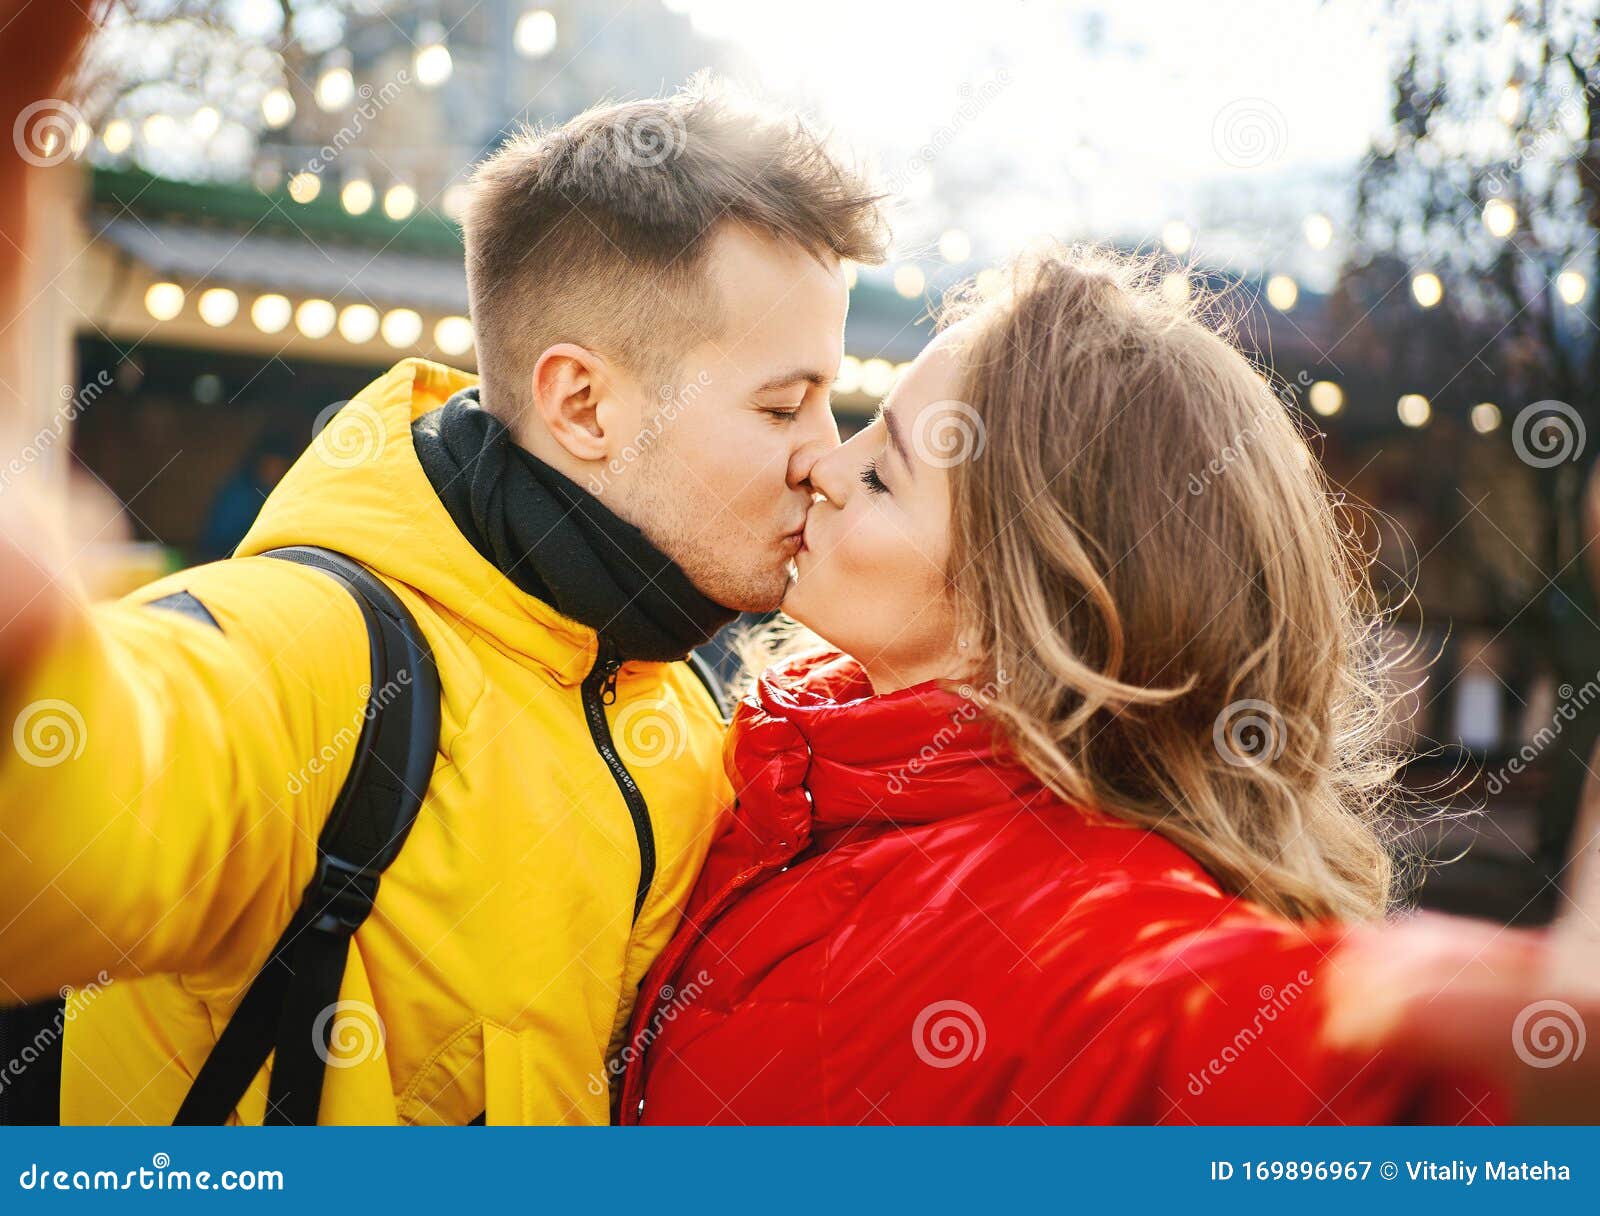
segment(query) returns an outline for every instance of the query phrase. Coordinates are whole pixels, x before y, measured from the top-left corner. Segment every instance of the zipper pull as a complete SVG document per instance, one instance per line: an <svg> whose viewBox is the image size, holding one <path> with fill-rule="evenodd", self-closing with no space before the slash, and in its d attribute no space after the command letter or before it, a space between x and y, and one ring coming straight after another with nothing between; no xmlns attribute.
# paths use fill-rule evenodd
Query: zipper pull
<svg viewBox="0 0 1600 1216"><path fill-rule="evenodd" d="M598 638L604 679L601 692L601 702L605 705L612 705L616 699L616 687L618 675L622 660L611 639L602 634Z"/></svg>

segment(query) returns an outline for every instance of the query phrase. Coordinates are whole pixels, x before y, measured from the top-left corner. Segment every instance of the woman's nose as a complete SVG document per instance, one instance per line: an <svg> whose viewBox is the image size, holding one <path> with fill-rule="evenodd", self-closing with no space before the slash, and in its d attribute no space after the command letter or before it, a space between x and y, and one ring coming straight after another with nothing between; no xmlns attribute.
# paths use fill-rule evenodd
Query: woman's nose
<svg viewBox="0 0 1600 1216"><path fill-rule="evenodd" d="M835 507L843 505L849 483L844 469L851 458L846 447L837 447L818 456L811 465L807 480L808 487L814 494L819 494Z"/></svg>

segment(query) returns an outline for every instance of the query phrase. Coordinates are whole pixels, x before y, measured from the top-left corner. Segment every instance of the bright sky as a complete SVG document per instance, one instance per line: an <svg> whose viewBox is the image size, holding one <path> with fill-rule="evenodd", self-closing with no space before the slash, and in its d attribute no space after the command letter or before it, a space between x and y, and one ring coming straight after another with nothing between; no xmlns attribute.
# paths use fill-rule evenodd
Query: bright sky
<svg viewBox="0 0 1600 1216"><path fill-rule="evenodd" d="M983 252L1017 244L1016 234L1046 230L1064 235L1155 236L1168 219L1183 218L1203 228L1222 211L1252 206L1340 212L1342 199L1319 200L1316 192L1349 177L1384 118L1389 99L1391 23L1383 0L1147 0L1117 5L1065 0L925 0L914 5L847 0L667 0L667 7L687 12L700 32L728 39L748 52L755 80L767 91L802 100L852 143L875 152L885 172L912 195L954 195L952 179L1011 170L999 204L961 220ZM923 145L933 147L928 174L896 174Z"/></svg>

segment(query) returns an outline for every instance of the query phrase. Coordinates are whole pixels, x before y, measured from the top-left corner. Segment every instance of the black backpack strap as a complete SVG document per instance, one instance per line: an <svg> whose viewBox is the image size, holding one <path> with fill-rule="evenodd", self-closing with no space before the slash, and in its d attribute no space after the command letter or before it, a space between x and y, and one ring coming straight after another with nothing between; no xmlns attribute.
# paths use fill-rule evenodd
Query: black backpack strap
<svg viewBox="0 0 1600 1216"><path fill-rule="evenodd" d="M364 721L349 772L320 835L316 868L295 914L224 1029L173 1121L179 1125L225 1123L270 1053L274 1052L265 1124L316 1124L325 1068L351 937L373 908L381 874L398 853L418 813L433 772L439 728L439 685L431 650L409 612L389 588L356 561L329 550L296 545L262 554L318 568L345 586L360 606L369 636L372 680Z"/></svg>
<svg viewBox="0 0 1600 1216"><path fill-rule="evenodd" d="M686 661L691 669L710 695L724 721L728 721L730 710L727 701L727 694L719 675L708 660L697 651L691 650Z"/></svg>

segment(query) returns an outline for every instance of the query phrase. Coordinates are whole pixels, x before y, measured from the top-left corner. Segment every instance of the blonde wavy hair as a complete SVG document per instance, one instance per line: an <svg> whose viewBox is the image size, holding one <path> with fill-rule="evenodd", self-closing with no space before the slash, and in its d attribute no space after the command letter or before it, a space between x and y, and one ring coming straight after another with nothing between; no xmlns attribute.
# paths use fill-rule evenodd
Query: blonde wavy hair
<svg viewBox="0 0 1600 1216"><path fill-rule="evenodd" d="M1015 756L1060 796L1159 833L1189 852L1226 888L1296 920L1376 918L1394 902L1401 818L1387 813L1399 799L1397 748L1388 741L1398 702L1355 517L1339 508L1296 420L1292 392L1257 371L1229 340L1225 304L1196 290L1170 291L1169 267L1089 247L1053 247L1015 262L996 291L962 290L946 303L940 326L962 322L963 415L979 432L959 437L973 456L953 465L950 585L959 618L989 672L987 712ZM808 638L780 626L749 642L745 658L787 656Z"/></svg>

